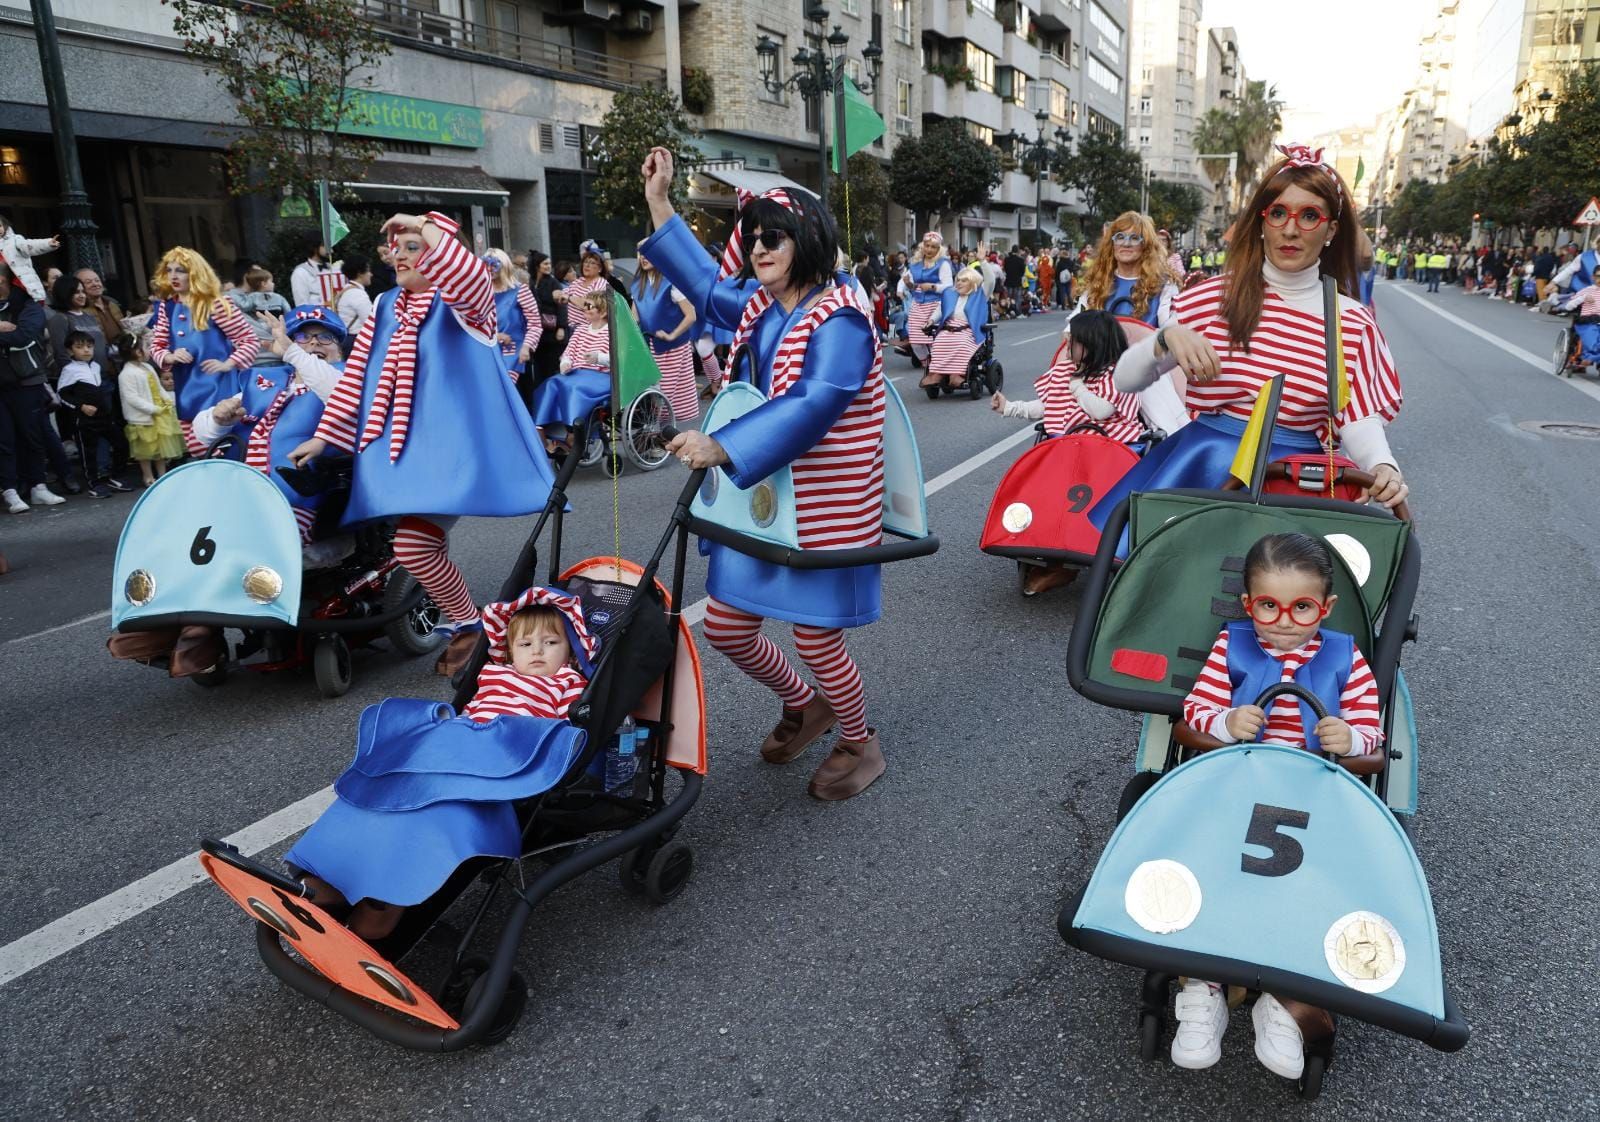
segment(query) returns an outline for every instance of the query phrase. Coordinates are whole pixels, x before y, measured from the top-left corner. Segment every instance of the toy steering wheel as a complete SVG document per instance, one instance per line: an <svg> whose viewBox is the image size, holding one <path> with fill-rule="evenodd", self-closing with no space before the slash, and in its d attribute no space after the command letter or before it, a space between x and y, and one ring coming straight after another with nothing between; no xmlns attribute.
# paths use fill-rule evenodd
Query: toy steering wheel
<svg viewBox="0 0 1600 1122"><path fill-rule="evenodd" d="M1065 436L1084 431L1093 432L1110 439L1109 432L1099 424L1093 421L1081 421L1068 429L1061 435Z"/></svg>
<svg viewBox="0 0 1600 1122"><path fill-rule="evenodd" d="M1269 687L1259 695L1253 704L1267 712L1275 700L1282 696L1294 696L1311 707L1313 713L1319 721L1329 716L1327 710L1321 699L1304 687L1294 682L1280 682Z"/></svg>

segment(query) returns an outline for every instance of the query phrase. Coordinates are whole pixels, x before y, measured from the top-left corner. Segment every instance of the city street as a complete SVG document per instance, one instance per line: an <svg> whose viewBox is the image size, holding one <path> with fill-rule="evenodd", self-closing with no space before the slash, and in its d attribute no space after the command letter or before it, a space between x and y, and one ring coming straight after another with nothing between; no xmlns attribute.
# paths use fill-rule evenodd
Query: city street
<svg viewBox="0 0 1600 1122"><path fill-rule="evenodd" d="M314 817L349 758L361 708L387 696L447 697L444 680L382 648L358 653L350 694L322 701L308 674L236 675L215 691L109 658L104 649L112 556L133 495L0 517L0 545L16 570L0 580L6 888L0 918L0 1116L17 1119L314 1117L599 1120L913 1120L1310 1117L1575 1119L1600 1117L1600 1094L1590 1068L1600 1031L1588 991L1600 968L1596 755L1587 734L1599 718L1600 440L1537 434L1525 422L1600 424L1600 381L1549 376L1558 321L1503 302L1380 282L1377 311L1403 379L1406 406L1389 436L1409 482L1423 548L1420 637L1404 663L1418 711L1423 788L1413 836L1433 893L1448 983L1474 1034L1455 1056L1345 1018L1321 1104L1306 1107L1252 1056L1249 1012L1236 1010L1216 1069L1193 1073L1137 1056L1137 973L1066 948L1055 929L1061 902L1086 879L1111 832L1118 793L1131 770L1138 718L1089 703L1067 687L1064 655L1078 600L1073 587L1023 600L1012 563L980 554L976 542L991 493L1032 432L964 397L927 401L906 359L886 358L918 431L940 553L885 569L885 619L849 634L890 769L862 798L824 805L804 793L821 749L782 769L763 764L755 748L778 714L775 700L701 643L712 747L705 791L678 835L696 850L695 880L678 900L658 909L622 892L610 865L556 894L533 916L518 965L532 988L521 1026L503 1045L440 1058L394 1049L279 984L257 958L250 921L197 873L196 839L248 831L244 846L274 860ZM619 480L622 553L641 558L660 534L685 474L675 464ZM453 549L480 599L498 586L532 520L463 520ZM1008 395L1025 398L1055 349L1064 317L1054 312L998 328ZM612 550L612 482L583 471L573 487L565 560ZM703 565L693 558L684 593L691 607L703 597Z"/></svg>

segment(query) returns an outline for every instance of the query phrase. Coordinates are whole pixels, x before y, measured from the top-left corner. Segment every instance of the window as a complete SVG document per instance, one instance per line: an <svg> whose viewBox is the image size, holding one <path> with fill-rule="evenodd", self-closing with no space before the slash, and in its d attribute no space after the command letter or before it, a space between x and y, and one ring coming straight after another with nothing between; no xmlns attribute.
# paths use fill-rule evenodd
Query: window
<svg viewBox="0 0 1600 1122"><path fill-rule="evenodd" d="M1051 118L1059 124L1066 124L1071 116L1070 101L1070 93L1067 87L1057 82L1051 81L1049 91L1050 102L1048 107Z"/></svg>
<svg viewBox="0 0 1600 1122"><path fill-rule="evenodd" d="M782 33L758 26L757 37L765 36L776 43L776 51L770 54L757 55L762 83L758 88L758 96L763 100L780 104L786 103L781 89L775 92L768 88L768 84L779 85L784 79L782 67L787 56L786 38Z"/></svg>
<svg viewBox="0 0 1600 1122"><path fill-rule="evenodd" d="M1149 149L1152 145L1152 134L1148 131L1141 131L1138 135L1138 144L1141 149Z"/></svg>
<svg viewBox="0 0 1600 1122"><path fill-rule="evenodd" d="M1097 3L1091 2L1089 17L1091 25L1104 36L1114 50L1120 51L1122 44L1123 32L1121 28L1103 8Z"/></svg>
<svg viewBox="0 0 1600 1122"><path fill-rule="evenodd" d="M969 9L975 9L989 15L994 16L996 9L995 0L968 0Z"/></svg>
<svg viewBox="0 0 1600 1122"><path fill-rule="evenodd" d="M988 146L994 146L994 133L992 128L967 120L966 125L968 133Z"/></svg>
<svg viewBox="0 0 1600 1122"><path fill-rule="evenodd" d="M1095 55L1090 55L1087 68L1088 78L1109 93L1115 96L1120 96L1122 83L1120 76L1102 63Z"/></svg>
<svg viewBox="0 0 1600 1122"><path fill-rule="evenodd" d="M1071 105L1070 124L1074 126L1078 125L1080 108L1079 102L1073 101Z"/></svg>
<svg viewBox="0 0 1600 1122"><path fill-rule="evenodd" d="M900 135L911 135L913 125L912 114L912 83L905 79L897 79L895 109L895 132Z"/></svg>
<svg viewBox="0 0 1600 1122"><path fill-rule="evenodd" d="M859 18L860 14L859 0L840 0L839 7L846 14Z"/></svg>
<svg viewBox="0 0 1600 1122"><path fill-rule="evenodd" d="M1153 82L1153 68L1149 66L1141 67L1140 76L1140 82L1147 84Z"/></svg>
<svg viewBox="0 0 1600 1122"><path fill-rule="evenodd" d="M1003 101L1022 106L1026 104L1026 95L1028 79L1025 73L1013 67L1002 66L997 69L997 92Z"/></svg>
<svg viewBox="0 0 1600 1122"><path fill-rule="evenodd" d="M1152 105L1152 98L1148 96L1140 97L1138 112L1142 115L1149 115L1153 112Z"/></svg>
<svg viewBox="0 0 1600 1122"><path fill-rule="evenodd" d="M974 83L978 89L993 92L995 88L995 57L968 41L965 45L965 64L972 73Z"/></svg>
<svg viewBox="0 0 1600 1122"><path fill-rule="evenodd" d="M846 58L845 63L845 71L849 79L859 87L862 82L862 62L856 58Z"/></svg>
<svg viewBox="0 0 1600 1122"><path fill-rule="evenodd" d="M911 6L912 0L893 0L893 10L894 36L897 41L904 44L911 44Z"/></svg>

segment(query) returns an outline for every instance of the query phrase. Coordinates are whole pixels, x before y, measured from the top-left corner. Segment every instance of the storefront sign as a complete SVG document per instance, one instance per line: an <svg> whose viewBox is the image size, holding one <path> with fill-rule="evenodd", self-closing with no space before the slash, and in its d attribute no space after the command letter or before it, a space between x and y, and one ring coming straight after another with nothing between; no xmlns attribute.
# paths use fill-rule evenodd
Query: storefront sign
<svg viewBox="0 0 1600 1122"><path fill-rule="evenodd" d="M484 130L482 112L474 107L369 91L351 91L352 107L343 130L354 134L458 147L477 148L484 144Z"/></svg>

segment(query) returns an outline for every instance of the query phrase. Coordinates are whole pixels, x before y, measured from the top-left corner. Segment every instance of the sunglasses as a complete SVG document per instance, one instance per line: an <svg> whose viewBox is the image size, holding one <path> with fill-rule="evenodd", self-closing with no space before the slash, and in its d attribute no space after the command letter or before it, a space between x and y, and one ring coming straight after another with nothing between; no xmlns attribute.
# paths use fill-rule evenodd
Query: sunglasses
<svg viewBox="0 0 1600 1122"><path fill-rule="evenodd" d="M1292 219L1301 231L1312 231L1329 222L1333 219L1316 206L1307 206L1295 212L1282 204L1274 204L1260 212L1266 223L1274 228L1284 228Z"/></svg>
<svg viewBox="0 0 1600 1122"><path fill-rule="evenodd" d="M1142 234L1133 233L1119 232L1112 235L1111 240L1114 244L1129 245L1141 245L1145 240Z"/></svg>
<svg viewBox="0 0 1600 1122"><path fill-rule="evenodd" d="M755 236L755 241L764 248L770 250L777 250L790 236L787 231L780 229L765 229Z"/></svg>
<svg viewBox="0 0 1600 1122"><path fill-rule="evenodd" d="M1298 599L1287 605L1280 604L1276 599L1268 596L1245 597L1244 605L1252 620L1264 626L1275 625L1285 614L1297 626L1308 626L1318 622L1326 616L1330 609L1330 604L1310 598Z"/></svg>

